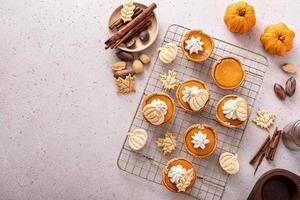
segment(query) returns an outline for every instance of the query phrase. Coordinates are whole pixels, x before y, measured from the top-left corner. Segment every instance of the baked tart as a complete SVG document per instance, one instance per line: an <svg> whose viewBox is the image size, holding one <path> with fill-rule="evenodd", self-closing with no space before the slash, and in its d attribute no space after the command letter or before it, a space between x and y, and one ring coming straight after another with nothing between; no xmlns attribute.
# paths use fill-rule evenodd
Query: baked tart
<svg viewBox="0 0 300 200"><path fill-rule="evenodd" d="M196 180L196 172L191 162L182 157L178 157L173 159L168 162L163 171L162 176L162 180L164 184L167 188L168 189L173 192L187 192L194 184Z"/></svg>
<svg viewBox="0 0 300 200"><path fill-rule="evenodd" d="M239 87L243 82L245 78L245 71L239 59L235 57L229 56L220 59L216 61L213 65L211 73L213 79L217 86L223 89L233 89Z"/></svg>
<svg viewBox="0 0 300 200"><path fill-rule="evenodd" d="M227 95L222 98L218 103L216 109L216 117L219 122L223 125L232 128L236 128L241 126L245 123L248 118L250 114L247 103L243 98L236 95Z"/></svg>
<svg viewBox="0 0 300 200"><path fill-rule="evenodd" d="M161 125L167 123L172 117L175 111L175 106L174 102L170 96L168 94L160 92L155 92L151 93L145 97L144 98L142 104L142 109L143 117L150 123L154 125Z"/></svg>
<svg viewBox="0 0 300 200"><path fill-rule="evenodd" d="M196 112L201 110L206 106L208 105L210 98L209 89L207 85L202 81L197 79L191 79L185 81L180 84L177 90L176 94L176 98L179 104L184 110L192 112Z"/></svg>
<svg viewBox="0 0 300 200"><path fill-rule="evenodd" d="M217 134L212 127L206 124L194 124L187 129L184 136L184 145L187 151L192 155L196 157L204 158L212 154L215 150L217 146Z"/></svg>
<svg viewBox="0 0 300 200"><path fill-rule="evenodd" d="M185 56L190 60L196 62L201 62L207 59L211 54L214 48L214 43L212 37L205 33L200 30L191 30L186 33L182 41L181 42L181 47L183 51Z"/></svg>

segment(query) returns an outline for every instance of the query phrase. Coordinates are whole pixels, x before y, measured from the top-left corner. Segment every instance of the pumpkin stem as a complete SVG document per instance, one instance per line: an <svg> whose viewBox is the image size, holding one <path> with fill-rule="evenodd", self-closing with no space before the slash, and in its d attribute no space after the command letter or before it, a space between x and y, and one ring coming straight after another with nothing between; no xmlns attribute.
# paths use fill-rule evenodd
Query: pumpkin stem
<svg viewBox="0 0 300 200"><path fill-rule="evenodd" d="M285 39L286 38L282 35L279 35L278 39L281 41L284 41Z"/></svg>
<svg viewBox="0 0 300 200"><path fill-rule="evenodd" d="M246 13L246 9L244 8L241 10L239 10L239 16L244 16Z"/></svg>

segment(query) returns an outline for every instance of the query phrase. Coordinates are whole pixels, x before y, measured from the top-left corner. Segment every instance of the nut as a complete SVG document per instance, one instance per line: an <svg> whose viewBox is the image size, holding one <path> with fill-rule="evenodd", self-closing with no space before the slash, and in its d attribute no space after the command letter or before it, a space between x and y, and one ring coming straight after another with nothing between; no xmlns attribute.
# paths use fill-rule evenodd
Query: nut
<svg viewBox="0 0 300 200"><path fill-rule="evenodd" d="M144 69L143 63L139 60L135 60L133 63L132 68L135 73L140 74L138 73L143 73Z"/></svg>
<svg viewBox="0 0 300 200"><path fill-rule="evenodd" d="M139 36L140 40L143 42L147 42L149 40L150 36L148 31L142 31Z"/></svg>
<svg viewBox="0 0 300 200"><path fill-rule="evenodd" d="M128 61L132 61L134 60L134 56L130 53L123 51L118 51L116 54L116 55L120 60L128 62Z"/></svg>
<svg viewBox="0 0 300 200"><path fill-rule="evenodd" d="M128 76L130 73L132 77L133 75L134 77L135 73L134 70L131 68L127 68L129 69L126 69L118 71L115 72L114 75L115 78L121 77L121 78L125 79L127 75Z"/></svg>
<svg viewBox="0 0 300 200"><path fill-rule="evenodd" d="M133 39L129 41L125 44L127 48L131 49L135 47L136 43L136 41L137 40Z"/></svg>
<svg viewBox="0 0 300 200"><path fill-rule="evenodd" d="M284 89L280 84L276 83L274 85L274 91L278 98L282 100L284 100L286 98L286 94Z"/></svg>
<svg viewBox="0 0 300 200"><path fill-rule="evenodd" d="M139 58L143 64L149 64L151 61L151 59L147 54L143 53L139 55Z"/></svg>
<svg viewBox="0 0 300 200"><path fill-rule="evenodd" d="M293 77L290 77L286 82L286 86L285 91L287 96L288 95L289 97L293 96L296 90L296 84L297 86L296 81L297 80Z"/></svg>
<svg viewBox="0 0 300 200"><path fill-rule="evenodd" d="M116 62L111 65L112 70L117 71L122 70L126 68L126 62L124 61L118 61L120 62Z"/></svg>
<svg viewBox="0 0 300 200"><path fill-rule="evenodd" d="M292 74L296 74L297 72L297 67L294 65L289 63L285 63L287 64L284 64L281 66L283 71L285 71L287 73Z"/></svg>

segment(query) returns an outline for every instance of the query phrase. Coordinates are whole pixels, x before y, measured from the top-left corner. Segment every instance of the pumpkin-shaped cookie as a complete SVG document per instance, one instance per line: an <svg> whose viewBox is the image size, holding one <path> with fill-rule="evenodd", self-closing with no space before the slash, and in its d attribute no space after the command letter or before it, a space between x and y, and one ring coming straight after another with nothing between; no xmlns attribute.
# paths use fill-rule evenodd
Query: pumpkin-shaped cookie
<svg viewBox="0 0 300 200"><path fill-rule="evenodd" d="M255 24L256 22L255 11L253 7L246 2L242 1L238 1L240 2L233 3L228 6L225 13L224 20L224 21L227 26L227 27L231 32L242 33L248 32Z"/></svg>
<svg viewBox="0 0 300 200"><path fill-rule="evenodd" d="M148 136L147 132L143 129L136 129L131 132L128 133L128 143L131 149L135 150L139 150L143 148L145 145L147 141Z"/></svg>
<svg viewBox="0 0 300 200"><path fill-rule="evenodd" d="M166 64L171 63L174 59L175 61L176 55L177 57L178 48L175 44L171 43L169 43L165 44L162 48L161 46L158 50L159 50L159 58L162 62Z"/></svg>
<svg viewBox="0 0 300 200"><path fill-rule="evenodd" d="M283 23L279 23L275 25L270 25L266 27L263 34L261 35L260 40L264 47L264 48L268 53L277 55L282 56L284 55L293 48L293 40L296 34Z"/></svg>
<svg viewBox="0 0 300 200"><path fill-rule="evenodd" d="M228 152L225 152L221 154L219 158L219 163L223 170L227 172L229 174L236 174L239 170L239 163L237 159L237 154L233 154Z"/></svg>
<svg viewBox="0 0 300 200"><path fill-rule="evenodd" d="M163 123L165 118L164 114L162 109L151 104L147 104L143 109L143 111L142 111L144 116L151 124L155 125L159 125Z"/></svg>
<svg viewBox="0 0 300 200"><path fill-rule="evenodd" d="M236 113L238 120L243 121L245 121L248 117L248 108L247 103L243 98L239 97L236 100L236 107L237 105Z"/></svg>
<svg viewBox="0 0 300 200"><path fill-rule="evenodd" d="M200 89L196 95L192 96L191 97L189 101L189 105L193 111L198 111L203 108L206 104L209 98L209 94L207 90L204 89Z"/></svg>

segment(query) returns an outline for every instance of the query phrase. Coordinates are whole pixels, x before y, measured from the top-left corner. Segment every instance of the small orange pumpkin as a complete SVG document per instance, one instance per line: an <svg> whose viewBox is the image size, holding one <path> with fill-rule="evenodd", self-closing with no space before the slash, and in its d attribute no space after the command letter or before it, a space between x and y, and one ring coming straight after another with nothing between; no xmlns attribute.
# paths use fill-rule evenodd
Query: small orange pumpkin
<svg viewBox="0 0 300 200"><path fill-rule="evenodd" d="M255 24L256 22L255 11L253 7L246 2L242 1L238 1L240 2L233 3L228 6L225 13L224 20L224 21L227 26L227 27L231 32L242 33L248 32Z"/></svg>
<svg viewBox="0 0 300 200"><path fill-rule="evenodd" d="M293 40L296 34L283 23L279 23L274 25L270 25L266 27L263 34L261 35L260 40L264 47L264 48L268 53L277 55L282 56L286 54L287 52L293 48Z"/></svg>

